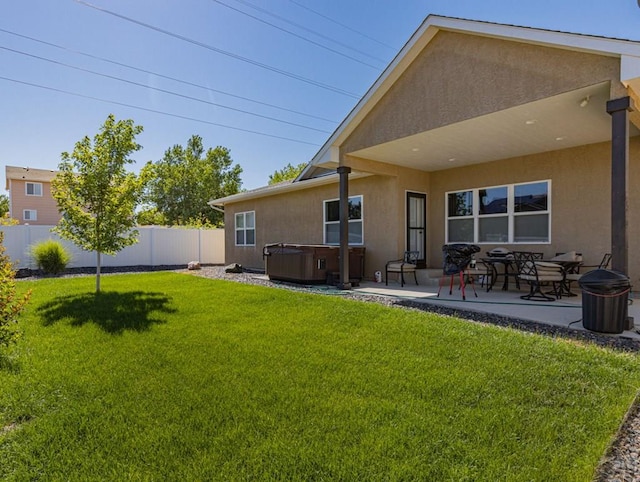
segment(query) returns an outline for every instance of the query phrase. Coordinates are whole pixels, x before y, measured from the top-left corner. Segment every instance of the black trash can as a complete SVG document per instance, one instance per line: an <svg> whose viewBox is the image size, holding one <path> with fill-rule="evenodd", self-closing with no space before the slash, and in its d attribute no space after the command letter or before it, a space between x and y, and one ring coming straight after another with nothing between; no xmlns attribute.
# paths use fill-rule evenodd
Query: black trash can
<svg viewBox="0 0 640 482"><path fill-rule="evenodd" d="M601 269L597 269L583 275L578 282L582 291L582 316L583 326L589 330L604 333L622 333L627 326L629 292L631 287L629 278L623 274L615 271Z"/></svg>

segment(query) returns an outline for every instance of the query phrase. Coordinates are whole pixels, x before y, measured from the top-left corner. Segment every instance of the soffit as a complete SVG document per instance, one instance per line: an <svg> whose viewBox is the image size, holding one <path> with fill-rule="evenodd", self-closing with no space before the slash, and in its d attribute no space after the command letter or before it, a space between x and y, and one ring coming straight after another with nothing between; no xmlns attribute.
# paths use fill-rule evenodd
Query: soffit
<svg viewBox="0 0 640 482"><path fill-rule="evenodd" d="M307 177L307 171L312 165L331 166L337 161L336 149L349 135L411 63L419 53L431 40L439 30L446 30L549 46L615 57L628 57L635 66L640 58L640 43L633 41L530 28L430 15L417 30L382 74L313 158L309 166L298 179ZM468 121L469 124L484 124L492 114ZM470 129L462 123L456 125L458 129L478 134L476 129ZM540 152L557 149L563 146L546 146ZM459 137L452 131L450 137L454 143L459 142ZM422 133L414 137L425 138ZM588 138L588 134L583 134L581 138ZM566 118L570 114L566 113L562 118ZM621 81L626 82L624 75Z"/></svg>
<svg viewBox="0 0 640 482"><path fill-rule="evenodd" d="M433 171L551 151L611 140L611 118L606 111L606 104L610 94L609 83L605 82L490 114L352 152L346 153L359 157L425 171ZM638 131L633 127L630 135L637 135ZM586 100L586 105L580 106Z"/></svg>

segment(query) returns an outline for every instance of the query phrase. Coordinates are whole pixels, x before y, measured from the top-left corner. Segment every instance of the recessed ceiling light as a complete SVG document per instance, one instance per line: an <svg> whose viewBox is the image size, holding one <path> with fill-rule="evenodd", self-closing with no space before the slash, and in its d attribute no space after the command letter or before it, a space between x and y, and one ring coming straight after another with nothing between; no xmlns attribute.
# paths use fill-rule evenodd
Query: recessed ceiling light
<svg viewBox="0 0 640 482"><path fill-rule="evenodd" d="M456 161L456 158L450 158L449 157L448 162L452 162Z"/></svg>
<svg viewBox="0 0 640 482"><path fill-rule="evenodd" d="M561 136L557 137L554 139L557 141L561 141L565 139L565 137Z"/></svg>
<svg viewBox="0 0 640 482"><path fill-rule="evenodd" d="M525 123L527 125L532 125L537 123L537 120L535 119L528 119L530 120L526 120Z"/></svg>
<svg viewBox="0 0 640 482"><path fill-rule="evenodd" d="M413 153L414 152L418 152L420 149L415 147L411 149Z"/></svg>

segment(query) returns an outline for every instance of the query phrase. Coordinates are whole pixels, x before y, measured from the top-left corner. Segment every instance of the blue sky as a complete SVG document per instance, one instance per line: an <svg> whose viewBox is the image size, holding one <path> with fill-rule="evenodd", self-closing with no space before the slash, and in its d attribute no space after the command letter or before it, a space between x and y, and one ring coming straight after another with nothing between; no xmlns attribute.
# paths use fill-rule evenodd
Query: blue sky
<svg viewBox="0 0 640 482"><path fill-rule="evenodd" d="M269 174L289 163L308 162L428 14L433 14L635 40L640 40L640 9L636 0L541 0L526 2L507 0L225 0L87 0L93 7L75 0L24 0L3 2L0 18L0 145L1 180L4 188L4 165L57 169L62 151L72 151L76 141L86 135L93 136L111 112L119 119L132 119L145 130L137 139L144 148L133 155L136 171L146 162L160 160L165 150L176 144L184 145L193 133L201 136L206 147L224 146L230 149L233 160L243 168L243 188L251 189L267 183Z"/></svg>

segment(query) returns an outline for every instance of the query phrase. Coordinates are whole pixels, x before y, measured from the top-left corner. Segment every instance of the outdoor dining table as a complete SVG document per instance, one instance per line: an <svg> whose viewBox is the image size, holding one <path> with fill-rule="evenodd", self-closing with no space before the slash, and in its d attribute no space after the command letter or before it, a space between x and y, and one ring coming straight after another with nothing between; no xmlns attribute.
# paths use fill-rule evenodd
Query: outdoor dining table
<svg viewBox="0 0 640 482"><path fill-rule="evenodd" d="M481 261L486 265L491 267L492 272L491 279L491 283L487 283L487 292L492 290L498 276L501 275L505 278L502 287L502 291L507 291L509 287L509 277L517 272L517 270L514 271L516 264L514 258L509 256L493 256L489 257L481 258ZM502 265L503 267L501 272L497 269L496 265Z"/></svg>

